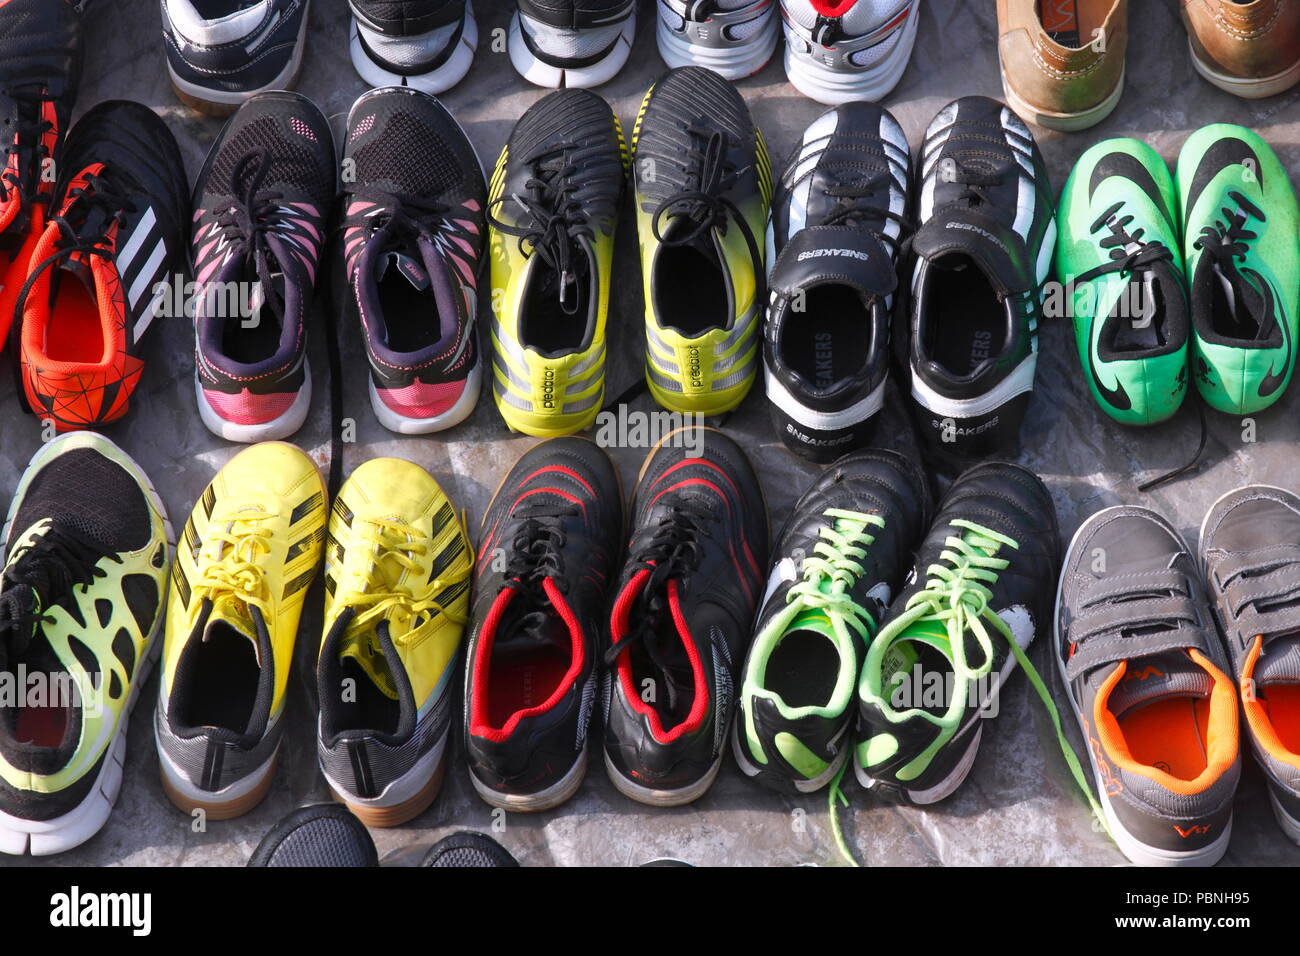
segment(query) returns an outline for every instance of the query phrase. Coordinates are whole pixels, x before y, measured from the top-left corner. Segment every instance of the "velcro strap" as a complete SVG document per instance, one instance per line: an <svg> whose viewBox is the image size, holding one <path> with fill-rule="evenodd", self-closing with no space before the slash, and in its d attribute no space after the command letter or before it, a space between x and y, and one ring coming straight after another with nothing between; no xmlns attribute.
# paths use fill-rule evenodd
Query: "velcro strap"
<svg viewBox="0 0 1300 956"><path fill-rule="evenodd" d="M1078 649L1068 660L1066 666L1066 678L1071 682L1096 668L1121 661L1159 654L1167 651L1184 649L1190 647L1205 648L1205 638L1199 629L1173 628L1158 633L1124 636L1117 633L1109 636L1098 636L1078 645Z"/></svg>
<svg viewBox="0 0 1300 956"><path fill-rule="evenodd" d="M1071 635L1077 643L1126 628L1166 622L1185 621L1196 625L1201 621L1196 605L1185 595L1169 597L1157 597L1137 599L1110 604L1085 613L1071 625Z"/></svg>
<svg viewBox="0 0 1300 956"><path fill-rule="evenodd" d="M1087 581L1080 588L1080 606L1086 607L1132 595L1156 592L1172 592L1184 595L1189 592L1188 582L1183 572L1170 568L1105 576Z"/></svg>
<svg viewBox="0 0 1300 956"><path fill-rule="evenodd" d="M1300 544L1280 544L1244 552L1227 554L1215 564L1214 575L1221 587L1226 586L1237 578L1247 573L1279 570L1300 564Z"/></svg>

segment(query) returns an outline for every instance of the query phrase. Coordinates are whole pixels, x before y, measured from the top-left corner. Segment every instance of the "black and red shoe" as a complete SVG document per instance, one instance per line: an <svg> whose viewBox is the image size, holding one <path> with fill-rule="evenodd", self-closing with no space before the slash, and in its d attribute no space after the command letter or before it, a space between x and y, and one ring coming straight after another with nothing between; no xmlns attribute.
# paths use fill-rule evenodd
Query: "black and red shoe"
<svg viewBox="0 0 1300 956"><path fill-rule="evenodd" d="M0 136L0 230L0 347L8 334L17 293L24 283L34 244L44 225L55 184L48 165L55 160L68 126L81 70L82 46L80 5L69 0L8 0L0 5L0 115L5 129Z"/></svg>
<svg viewBox="0 0 1300 956"><path fill-rule="evenodd" d="M471 779L480 796L491 805L517 811L540 811L559 805L575 794L585 776L588 727L597 689L597 661L610 581L617 568L622 521L622 499L616 471L603 451L586 438L564 437L542 442L520 458L499 487L485 515L480 534L471 630L467 646L466 737Z"/></svg>
<svg viewBox="0 0 1300 956"><path fill-rule="evenodd" d="M605 656L610 669L605 686L605 764L612 783L626 796L648 805L673 806L691 802L708 790L721 764L753 618L763 585L760 563L765 561L769 544L766 509L757 477L739 445L713 429L685 428L666 435L644 463L632 507L633 530L610 621L612 643Z"/></svg>

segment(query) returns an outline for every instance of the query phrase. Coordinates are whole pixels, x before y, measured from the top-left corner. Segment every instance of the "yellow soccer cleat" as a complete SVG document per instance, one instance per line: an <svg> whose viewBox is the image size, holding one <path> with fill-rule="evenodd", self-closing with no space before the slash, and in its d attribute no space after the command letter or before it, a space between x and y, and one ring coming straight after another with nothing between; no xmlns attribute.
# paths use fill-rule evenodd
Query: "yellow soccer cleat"
<svg viewBox="0 0 1300 956"><path fill-rule="evenodd" d="M625 183L626 150L618 120L606 102L594 93L570 88L549 95L531 107L517 123L495 169L489 188L489 209L492 298L493 395L503 418L512 429L538 437L561 436L590 427L599 412L604 398L607 323L615 229Z"/></svg>
<svg viewBox="0 0 1300 956"><path fill-rule="evenodd" d="M435 800L444 774L462 634L468 615L472 549L462 520L435 480L420 466L398 459L374 459L358 467L344 484L332 507L326 544L324 632L317 671L320 707L317 748L320 767L335 796L369 826L397 826L417 816Z"/></svg>
<svg viewBox="0 0 1300 956"><path fill-rule="evenodd" d="M663 407L673 412L718 415L736 408L753 384L761 355L762 317L766 307L764 238L773 188L772 169L765 142L738 91L718 74L699 66L670 70L653 85L643 101L633 134L632 163L646 314L646 374L650 392Z"/></svg>
<svg viewBox="0 0 1300 956"><path fill-rule="evenodd" d="M269 790L280 743L287 682L303 603L317 572L325 530L326 488L313 460L292 444L268 441L242 451L220 470L196 504L178 542L169 595L155 734L164 789L174 804L188 813L202 808L209 819L229 819L251 810Z"/></svg>

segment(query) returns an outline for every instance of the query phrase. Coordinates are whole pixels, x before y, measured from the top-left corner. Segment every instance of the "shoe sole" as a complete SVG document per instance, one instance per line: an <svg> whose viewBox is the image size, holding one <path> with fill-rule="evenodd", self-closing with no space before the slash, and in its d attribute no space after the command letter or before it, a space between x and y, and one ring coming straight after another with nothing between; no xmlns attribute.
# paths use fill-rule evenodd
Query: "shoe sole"
<svg viewBox="0 0 1300 956"><path fill-rule="evenodd" d="M820 68L806 60L794 55L788 42L784 56L785 71L789 82L805 95L821 103L832 106L858 100L878 101L888 95L899 83L912 57L920 19L918 12L914 9L894 54L883 68L863 73L840 73Z"/></svg>
<svg viewBox="0 0 1300 956"><path fill-rule="evenodd" d="M158 754L160 778L164 792L175 807L190 816L201 810L207 820L219 821L232 819L245 815L261 803L270 790L278 763L279 746L272 756L251 774L216 793L195 788L172 763L158 741L155 728L155 743Z"/></svg>
<svg viewBox="0 0 1300 956"><path fill-rule="evenodd" d="M269 84L259 89L240 93L227 93L207 88L188 82L177 75L168 61L168 73L172 88L179 99L192 109L205 115L217 117L229 117L246 101L254 96L271 91L287 90L297 85L304 67L308 19L304 16L291 60L284 70Z"/></svg>
<svg viewBox="0 0 1300 956"><path fill-rule="evenodd" d="M1268 77L1256 78L1242 78L1223 73L1201 59L1197 54L1196 49L1189 36L1188 43L1190 56L1195 70L1206 80L1218 88L1241 98L1250 99L1258 99L1280 94L1300 82L1300 61L1283 71Z"/></svg>
<svg viewBox="0 0 1300 956"><path fill-rule="evenodd" d="M587 752L585 747L574 764L559 781L544 790L531 794L506 793L489 787L480 781L471 768L470 778L478 795L491 806L513 812L540 812L558 807L573 797L581 787L585 778L588 762Z"/></svg>
<svg viewBox="0 0 1300 956"><path fill-rule="evenodd" d="M222 419L205 398L201 381L196 370L194 378L195 393L201 420L210 432L228 441L250 444L289 438L302 428L310 411L312 392L312 379L310 367L304 354L304 381L290 407L284 414L266 423L254 424L238 424Z"/></svg>
<svg viewBox="0 0 1300 956"><path fill-rule="evenodd" d="M370 57L361 41L357 20L352 20L350 42L351 59L357 73L370 87L384 87L393 86L413 88L429 94L440 94L457 85L472 67L478 41L478 29L472 2L467 1L464 27L455 50L442 65L427 73L410 75L395 73Z"/></svg>
<svg viewBox="0 0 1300 956"><path fill-rule="evenodd" d="M1083 534L1098 517L1127 506L1115 506L1097 512L1082 523L1072 538L1063 556L1055 601L1052 627L1053 645L1051 650L1084 745L1097 787L1097 793L1112 839L1127 859L1140 866L1159 867L1178 867L1211 866L1218 862L1227 850L1232 830L1232 817L1229 818L1222 834L1214 842L1199 850L1191 851L1171 851L1146 845L1124 827L1118 818L1104 789L1099 782L1100 772L1089 744L1089 734L1070 690L1070 682L1066 672L1066 661L1059 652L1061 646L1060 613L1065 577L1064 570L1070 563Z"/></svg>
<svg viewBox="0 0 1300 956"><path fill-rule="evenodd" d="M674 33L662 16L657 16L656 40L660 57L670 69L694 65L708 68L730 80L744 79L761 71L771 59L778 45L780 29L777 17L772 15L765 26L750 40L736 47L716 48L693 44Z"/></svg>
<svg viewBox="0 0 1300 956"><path fill-rule="evenodd" d="M163 641L161 632L166 618L166 588L126 704L111 742L107 746L99 774L89 793L77 807L54 819L43 821L25 820L0 812L0 851L7 854L41 856L61 853L81 845L100 831L108 820L120 791L125 760L126 740L130 719L142 688L147 682L158 659ZM169 549L174 556L175 536L164 505L149 478L135 461L110 440L94 433L78 432L61 437L43 446L29 462L28 471L50 457L65 444L78 444L94 434L94 441L107 443L135 467L135 477L142 482L148 499L162 519ZM14 495L0 535L0 542L7 542L25 485L21 482Z"/></svg>
<svg viewBox="0 0 1300 956"><path fill-rule="evenodd" d="M1093 127L1108 117L1120 102L1124 91L1126 70L1122 70L1120 80L1115 89L1102 103L1088 110L1075 113L1056 113L1037 109L1019 96L1009 82L1004 70L1002 74L1003 87L1008 105L1023 119L1042 127L1063 132L1076 132Z"/></svg>
<svg viewBox="0 0 1300 956"><path fill-rule="evenodd" d="M510 22L508 42L508 52L513 66L522 77L535 85L550 88L588 88L601 85L612 79L622 68L629 57L636 26L636 11L632 12L609 52L600 61L578 68L568 69L545 63L536 57L528 47L523 37L519 12L513 15Z"/></svg>
<svg viewBox="0 0 1300 956"><path fill-rule="evenodd" d="M409 435L427 434L444 431L459 425L471 415L479 401L482 383L482 363L481 359L468 374L462 394L446 412L427 418L408 417L396 412L384 403L377 390L372 376L367 384L372 408L377 419L383 427L398 434Z"/></svg>
<svg viewBox="0 0 1300 956"><path fill-rule="evenodd" d="M628 780L615 766L606 752L604 756L605 768L609 779L618 791L628 798L645 805L657 807L673 807L687 805L702 797L712 786L720 770L725 757L725 747L701 779L685 787L674 790L664 790L646 787Z"/></svg>
<svg viewBox="0 0 1300 956"><path fill-rule="evenodd" d="M433 804L441 790L447 767L449 727L440 742L406 774L391 783L383 796L371 799L364 799L348 793L345 788L339 786L321 769L334 799L344 805L366 825L379 828L396 827L415 819Z"/></svg>

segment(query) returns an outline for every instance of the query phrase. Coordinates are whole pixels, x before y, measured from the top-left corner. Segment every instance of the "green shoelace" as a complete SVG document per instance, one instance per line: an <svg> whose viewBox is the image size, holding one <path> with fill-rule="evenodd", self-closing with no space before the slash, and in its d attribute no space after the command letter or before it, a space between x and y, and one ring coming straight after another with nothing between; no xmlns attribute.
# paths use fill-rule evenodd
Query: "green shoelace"
<svg viewBox="0 0 1300 956"><path fill-rule="evenodd" d="M939 562L928 567L926 587L909 598L903 613L883 627L870 646L865 667L878 670L889 647L914 624L927 620L945 625L952 653L950 658L956 679L948 709L941 718L920 712L942 730L922 756L933 756L956 732L965 710L970 684L989 676L993 661L993 644L989 627L1001 635L1048 712L1066 763L1102 827L1109 833L1102 810L1092 791L1079 761L1065 737L1057 707L1039 673L1014 638L1010 626L988 605L999 573L1009 567L1010 559L997 557L1004 546L1018 551L1018 542L984 526L962 519L953 519L951 526L965 533L948 537ZM846 808L850 803L839 787L848 763L847 759L830 786L829 803L833 836L838 850L852 866L859 865L849 849L836 812L837 801ZM973 635L984 657L980 665L972 667L966 658L965 634ZM880 707L889 707L887 701L873 687L868 697Z"/></svg>
<svg viewBox="0 0 1300 956"><path fill-rule="evenodd" d="M878 515L839 509L828 509L823 515L835 522L819 528L820 539L813 548L813 554L803 559L803 580L793 585L787 593L787 604L799 599L807 609L815 609L842 618L864 641L869 638L876 625L870 613L853 599L850 590L865 571L862 563L875 539L867 528L884 528L884 519Z"/></svg>

